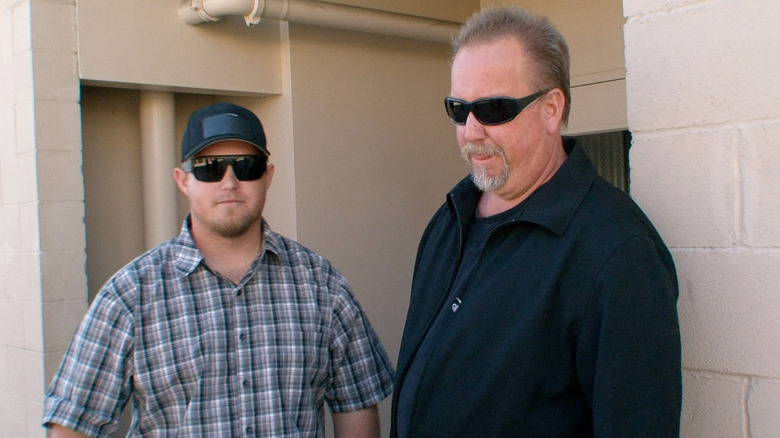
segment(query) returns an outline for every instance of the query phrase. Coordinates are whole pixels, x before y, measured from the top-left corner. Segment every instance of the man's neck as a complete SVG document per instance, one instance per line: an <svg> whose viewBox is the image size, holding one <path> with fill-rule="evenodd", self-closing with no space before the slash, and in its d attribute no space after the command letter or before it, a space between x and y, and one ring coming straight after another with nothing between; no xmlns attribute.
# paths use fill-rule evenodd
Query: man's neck
<svg viewBox="0 0 780 438"><path fill-rule="evenodd" d="M231 280L235 284L239 284L262 249L263 241L263 232L252 226L247 232L240 236L233 238L229 238L213 234L208 232L200 233L193 232L193 238L207 265L212 270Z"/></svg>
<svg viewBox="0 0 780 438"><path fill-rule="evenodd" d="M488 217L505 212L518 205L530 195L530 193L527 195L519 198L505 199L492 192L483 192L481 195L477 205L477 212L480 217Z"/></svg>
<svg viewBox="0 0 780 438"><path fill-rule="evenodd" d="M503 212L515 207L524 201L540 187L550 180L560 168L567 159L567 154L560 140L551 148L553 152L546 167L539 176L537 180L527 186L519 185L519 190L513 192L508 188L512 186L510 177L510 182L497 190L482 193L478 202L477 209L478 214L483 217L489 217ZM520 178L524 175L519 174Z"/></svg>

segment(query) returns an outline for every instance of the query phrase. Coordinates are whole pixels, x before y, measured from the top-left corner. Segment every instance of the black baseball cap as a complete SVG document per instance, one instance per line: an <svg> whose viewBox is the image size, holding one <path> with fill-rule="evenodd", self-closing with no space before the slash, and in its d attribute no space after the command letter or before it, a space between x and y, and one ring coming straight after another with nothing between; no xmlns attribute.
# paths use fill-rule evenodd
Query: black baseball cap
<svg viewBox="0 0 780 438"><path fill-rule="evenodd" d="M255 114L249 110L238 105L226 102L221 102L201 108L194 112L190 118L182 139L181 158L183 162L189 159L206 147L218 141L231 139L240 140L254 145L267 156L271 155L266 146L266 139L261 122Z"/></svg>

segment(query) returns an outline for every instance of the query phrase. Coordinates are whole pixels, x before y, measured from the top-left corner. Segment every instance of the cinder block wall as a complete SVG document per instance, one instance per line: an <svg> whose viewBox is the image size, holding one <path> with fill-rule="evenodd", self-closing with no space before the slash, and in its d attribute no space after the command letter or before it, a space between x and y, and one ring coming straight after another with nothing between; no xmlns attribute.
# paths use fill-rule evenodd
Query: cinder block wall
<svg viewBox="0 0 780 438"><path fill-rule="evenodd" d="M672 249L682 289L679 304L683 342L684 386L685 396L682 425L682 437L780 437L780 259L780 107L777 102L780 95L780 41L775 24L780 21L780 5L774 0L624 0L628 114L628 124L635 138L631 153L632 196L644 207Z"/></svg>
<svg viewBox="0 0 780 438"><path fill-rule="evenodd" d="M74 328L73 323L86 309L85 291L84 214L81 163L79 92L76 63L75 2L71 0L21 1L0 1L0 280L0 426L0 437L25 437L46 436L40 425L43 392L47 379L53 372Z"/></svg>

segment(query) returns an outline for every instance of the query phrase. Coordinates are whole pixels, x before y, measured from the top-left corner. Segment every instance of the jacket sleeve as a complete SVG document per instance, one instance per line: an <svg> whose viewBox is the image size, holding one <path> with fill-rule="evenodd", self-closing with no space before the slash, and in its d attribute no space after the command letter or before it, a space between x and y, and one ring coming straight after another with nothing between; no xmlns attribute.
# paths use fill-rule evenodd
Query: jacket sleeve
<svg viewBox="0 0 780 438"><path fill-rule="evenodd" d="M594 437L679 437L682 394L681 371L681 349L677 305L678 289L673 263L665 247L659 248L657 242L647 236L640 236L621 243L606 260L595 282L591 304L583 316L579 332L576 357L579 380L592 406Z"/></svg>

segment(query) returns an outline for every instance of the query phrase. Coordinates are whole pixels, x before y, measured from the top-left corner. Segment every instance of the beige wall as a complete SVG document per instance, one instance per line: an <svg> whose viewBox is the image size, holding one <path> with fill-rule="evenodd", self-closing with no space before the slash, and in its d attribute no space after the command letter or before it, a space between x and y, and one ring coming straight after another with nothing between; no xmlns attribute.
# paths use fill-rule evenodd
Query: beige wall
<svg viewBox="0 0 780 438"><path fill-rule="evenodd" d="M461 162L450 124L441 108L441 101L448 91L449 49L446 45L299 26L291 28L294 94L295 158L299 240L329 256L347 276L358 294L372 298L364 303L380 328L389 352L394 356L400 341L399 322L403 320L417 240L430 216L444 199L444 193L465 174L466 168ZM329 53L326 59L318 53Z"/></svg>
<svg viewBox="0 0 780 438"><path fill-rule="evenodd" d="M51 361L45 349L64 343L69 336L64 334L74 325L70 321L83 313L86 278L84 264L83 189L81 169L79 92L76 71L75 6L68 2L35 2L11 0L0 2L0 426L0 435L10 437L41 436L40 420L45 364ZM69 291L81 291L82 301L77 304L69 300Z"/></svg>
<svg viewBox="0 0 780 438"><path fill-rule="evenodd" d="M323 0L329 3L347 5L386 11L415 16L431 18L441 20L461 22L471 15L475 10L479 8L479 0L448 0L444 1L440 0Z"/></svg>
<svg viewBox="0 0 780 438"><path fill-rule="evenodd" d="M776 221L780 210L780 110L777 105L780 89L777 73L780 69L780 39L777 35L780 8L775 0L732 1L624 0L628 110L629 125L635 137L631 155L632 190L671 247L679 272L681 291L679 304L683 343L684 385L683 437L780 437L780 252L780 232Z"/></svg>
<svg viewBox="0 0 780 438"><path fill-rule="evenodd" d="M142 87L175 93L177 139L189 112L203 104L228 97L255 110L264 122L277 169L266 215L274 228L322 252L347 275L393 359L396 355L406 309L413 256L420 232L447 190L465 171L457 156L453 131L439 104L449 89L448 48L443 44L268 21L259 28L246 29L241 18L191 28L176 20L173 5L149 0L126 2L110 17L102 1L82 0L78 14L73 0L0 1L0 411L1 437L44 436L39 424L43 390L87 304L87 272L91 290L143 247L141 183L137 104ZM513 1L551 15L571 43L575 86L570 133L629 128L633 131L632 192L670 244L680 272L685 375L684 437L767 437L780 435L780 393L777 255L780 233L774 223L778 211L780 115L769 97L779 95L776 75L779 49L774 27L779 10L772 0L717 1L631 0L592 2ZM464 18L477 1L345 0L337 2L449 20ZM114 87L86 88L80 105L81 83ZM186 212L181 198L175 201L178 218ZM625 22L625 48L618 33ZM381 406L386 430L388 405Z"/></svg>
<svg viewBox="0 0 780 438"><path fill-rule="evenodd" d="M178 18L174 4L162 4L156 0L141 0L118 2L108 2L100 0L78 0L79 76L85 83L111 84L121 87L136 87L203 92L214 90L236 94L281 94L281 65L278 22L264 21L250 28L244 25L241 17L233 17L205 26L189 26Z"/></svg>
<svg viewBox="0 0 780 438"><path fill-rule="evenodd" d="M90 294L92 298L99 287L119 268L144 251L144 226L143 221L140 141L138 108L139 102L138 92L133 90L97 89L82 89L81 101L82 111L83 160L85 195L86 238L88 259L87 268Z"/></svg>
<svg viewBox="0 0 780 438"><path fill-rule="evenodd" d="M442 99L448 93L449 51L447 45L291 25L293 99L295 130L295 159L299 240L328 257L347 277L394 361L398 350L405 317L417 242L429 218L444 199L444 193L466 173L460 160L451 125L442 109ZM382 411L386 419L390 415L387 401Z"/></svg>
<svg viewBox="0 0 780 438"><path fill-rule="evenodd" d="M620 0L555 0L482 0L482 7L502 5L513 5L525 8L549 17L566 39L569 46L571 61L571 84L572 104L569 123L564 132L571 135L623 130L627 128L624 50L622 28L625 21L622 12L622 6Z"/></svg>

